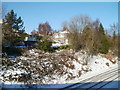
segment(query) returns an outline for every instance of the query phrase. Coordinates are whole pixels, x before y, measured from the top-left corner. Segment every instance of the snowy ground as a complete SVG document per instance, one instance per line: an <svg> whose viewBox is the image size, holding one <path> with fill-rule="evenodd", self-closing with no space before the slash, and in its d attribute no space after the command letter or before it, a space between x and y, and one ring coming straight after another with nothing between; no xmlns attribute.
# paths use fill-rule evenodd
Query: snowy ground
<svg viewBox="0 0 120 90"><path fill-rule="evenodd" d="M4 58L3 61L4 66L1 66L0 73L0 79L4 85L7 85L4 87L10 87L11 84L16 84L20 87L24 87L24 84L50 84L48 85L43 85L43 89L45 87L49 87L51 86L52 88L56 87L60 88L59 87L70 85L72 83L76 83L90 77L94 76L98 74L114 68L118 67L117 57L107 58L106 56L99 54L97 56L93 56L91 57L86 54L87 53L83 51L75 53L71 50L58 51L55 53L46 53L42 51L39 51L35 49L31 50L30 50L23 54L23 56L18 57L14 59L13 58L9 58L9 59ZM56 85L53 85L54 84ZM60 84L62 85L59 85Z"/></svg>

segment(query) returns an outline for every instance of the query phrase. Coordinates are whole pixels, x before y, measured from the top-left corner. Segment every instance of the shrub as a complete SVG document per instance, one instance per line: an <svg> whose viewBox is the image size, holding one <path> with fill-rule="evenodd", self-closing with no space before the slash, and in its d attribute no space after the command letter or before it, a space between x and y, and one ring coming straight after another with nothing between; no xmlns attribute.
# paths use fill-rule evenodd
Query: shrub
<svg viewBox="0 0 120 90"><path fill-rule="evenodd" d="M54 50L50 47L52 46L52 41L47 39L45 39L41 40L38 44L38 47L39 49L44 51L47 52L52 52Z"/></svg>
<svg viewBox="0 0 120 90"><path fill-rule="evenodd" d="M19 48L11 47L2 47L2 52L7 54L8 55L16 55L17 56L22 55L23 50Z"/></svg>
<svg viewBox="0 0 120 90"><path fill-rule="evenodd" d="M66 49L70 49L70 46L68 45L65 45L61 46L58 48L59 50Z"/></svg>

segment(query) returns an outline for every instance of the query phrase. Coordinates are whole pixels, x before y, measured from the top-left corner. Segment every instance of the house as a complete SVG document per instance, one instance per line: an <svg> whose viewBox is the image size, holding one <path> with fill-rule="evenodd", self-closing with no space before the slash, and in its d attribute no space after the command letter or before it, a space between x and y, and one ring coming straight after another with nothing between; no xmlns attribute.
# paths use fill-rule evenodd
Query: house
<svg viewBox="0 0 120 90"><path fill-rule="evenodd" d="M2 19L0 19L0 24L2 24Z"/></svg>
<svg viewBox="0 0 120 90"><path fill-rule="evenodd" d="M69 32L66 28L65 30L61 30L56 32L54 32L52 37L54 42L56 42L51 46L57 46L68 45L68 37L67 36Z"/></svg>
<svg viewBox="0 0 120 90"><path fill-rule="evenodd" d="M25 46L27 46L29 48L33 48L37 46L37 42L38 42L36 35L29 34L27 37L25 37L24 43L25 41Z"/></svg>
<svg viewBox="0 0 120 90"><path fill-rule="evenodd" d="M29 36L25 37L25 41L37 41L36 36L37 35L27 35Z"/></svg>

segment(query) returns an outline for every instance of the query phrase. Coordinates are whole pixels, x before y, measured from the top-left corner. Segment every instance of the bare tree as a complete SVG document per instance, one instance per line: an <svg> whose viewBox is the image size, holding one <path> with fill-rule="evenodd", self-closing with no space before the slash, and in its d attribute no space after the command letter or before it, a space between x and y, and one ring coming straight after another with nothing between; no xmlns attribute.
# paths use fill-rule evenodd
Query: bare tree
<svg viewBox="0 0 120 90"><path fill-rule="evenodd" d="M48 34L52 31L51 27L48 22L46 22L42 24L39 24L38 29L39 33L45 36L50 35Z"/></svg>
<svg viewBox="0 0 120 90"><path fill-rule="evenodd" d="M116 55L118 52L118 46L119 48L118 44L119 46L119 38L118 40L119 36L118 32L119 34L118 30L119 32L118 27L118 23L115 24L114 22L111 26L110 24L110 32L112 33L109 33L113 35L111 35L112 37L113 38L109 39L110 45L111 43L111 48L112 52Z"/></svg>
<svg viewBox="0 0 120 90"><path fill-rule="evenodd" d="M90 17L81 15L79 16L77 16L71 19L72 20L68 22L64 22L63 25L65 27L69 30L69 32L68 36L69 42L73 50L77 51L82 49L86 50L89 55L98 54L100 51L102 47L101 41L100 37L101 33L99 29L100 29L100 23L99 19L94 20L96 21L91 21Z"/></svg>
<svg viewBox="0 0 120 90"><path fill-rule="evenodd" d="M69 43L70 43L72 48L76 51L84 47L83 41L81 37L81 35L83 31L84 28L88 25L89 25L90 21L91 21L90 17L89 17L85 15L79 15L81 16L76 16L72 18L69 22L64 22L63 24L65 25L62 25L68 29L70 33L68 35Z"/></svg>
<svg viewBox="0 0 120 90"><path fill-rule="evenodd" d="M34 35L39 33L35 30L34 31L33 29L31 33Z"/></svg>

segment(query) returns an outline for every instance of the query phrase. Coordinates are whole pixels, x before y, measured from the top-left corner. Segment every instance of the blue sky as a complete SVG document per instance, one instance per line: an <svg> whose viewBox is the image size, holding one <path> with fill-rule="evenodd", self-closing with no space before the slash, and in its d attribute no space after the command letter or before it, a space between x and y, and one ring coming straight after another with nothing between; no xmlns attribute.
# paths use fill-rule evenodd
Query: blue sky
<svg viewBox="0 0 120 90"><path fill-rule="evenodd" d="M24 24L26 32L30 32L34 29L37 30L39 24L48 21L51 26L53 30L58 30L62 29L62 24L64 21L68 21L73 17L78 15L83 14L90 16L92 20L94 20L98 18L102 23L105 28L105 29L109 29L110 25L111 24L116 23L118 20L118 3L116 2L15 2L3 2L3 4L6 8L8 12L9 11L12 9L17 13L17 16L21 16L24 22Z"/></svg>

